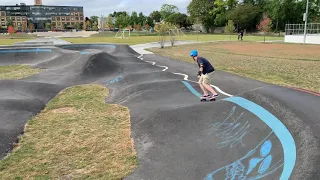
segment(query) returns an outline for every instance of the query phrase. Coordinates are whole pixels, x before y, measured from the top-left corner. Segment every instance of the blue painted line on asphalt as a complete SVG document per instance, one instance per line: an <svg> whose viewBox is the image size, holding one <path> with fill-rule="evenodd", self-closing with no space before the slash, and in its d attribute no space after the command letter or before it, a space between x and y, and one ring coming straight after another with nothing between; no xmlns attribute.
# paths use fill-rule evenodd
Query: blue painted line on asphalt
<svg viewBox="0 0 320 180"><path fill-rule="evenodd" d="M262 107L248 100L241 97L237 97L233 96L222 100L232 102L238 105L259 117L263 122L269 126L278 138L282 145L284 157L284 161L283 170L280 178L281 180L285 180L289 179L294 168L296 160L296 147L294 139L289 131L281 121L272 114ZM195 96L199 97L201 96L188 82L184 81L182 81L186 86Z"/></svg>
<svg viewBox="0 0 320 180"><path fill-rule="evenodd" d="M182 81L189 90L196 96L200 98L202 95L195 90L190 84L191 83L185 82L187 81Z"/></svg>
<svg viewBox="0 0 320 180"><path fill-rule="evenodd" d="M87 54L90 52L83 51L79 53L82 55Z"/></svg>
<svg viewBox="0 0 320 180"><path fill-rule="evenodd" d="M278 138L282 145L284 157L284 164L283 171L280 178L281 180L285 180L289 179L292 172L294 168L296 160L296 147L294 139L289 131L284 125L281 121L272 114L260 106L248 100L241 97L229 97L231 98L222 99L226 101L232 102L240 106L254 114L258 117L266 124L271 128Z"/></svg>
<svg viewBox="0 0 320 180"><path fill-rule="evenodd" d="M52 50L50 49L44 49L39 48L35 49L18 49L4 50L0 50L1 55L2 54L9 53L14 53L29 52L37 52L35 53L44 52L52 52Z"/></svg>

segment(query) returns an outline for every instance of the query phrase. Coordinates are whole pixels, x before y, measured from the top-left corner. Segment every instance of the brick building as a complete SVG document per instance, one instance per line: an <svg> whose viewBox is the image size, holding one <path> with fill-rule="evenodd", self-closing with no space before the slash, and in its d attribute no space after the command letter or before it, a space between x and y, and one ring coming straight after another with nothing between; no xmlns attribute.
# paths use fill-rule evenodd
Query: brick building
<svg viewBox="0 0 320 180"><path fill-rule="evenodd" d="M27 24L33 23L35 29L43 29L49 24L52 29L62 29L66 26L73 29L77 23L80 27L83 23L84 19L83 7L79 6L56 6L42 5L42 0L35 0L35 5L26 5L22 3L14 5L4 6L0 6L0 28L7 28L7 23L11 20L13 25L19 29L23 28L22 27L23 23L29 23Z"/></svg>

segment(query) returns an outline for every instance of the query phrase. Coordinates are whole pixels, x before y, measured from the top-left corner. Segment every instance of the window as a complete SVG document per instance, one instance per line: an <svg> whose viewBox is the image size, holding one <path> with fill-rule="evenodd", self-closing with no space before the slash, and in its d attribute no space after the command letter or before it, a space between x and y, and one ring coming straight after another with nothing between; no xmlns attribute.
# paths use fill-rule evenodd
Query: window
<svg viewBox="0 0 320 180"><path fill-rule="evenodd" d="M74 17L73 18L72 16L71 21L74 21Z"/></svg>
<svg viewBox="0 0 320 180"><path fill-rule="evenodd" d="M68 22L67 25L70 25L70 22Z"/></svg>
<svg viewBox="0 0 320 180"><path fill-rule="evenodd" d="M62 23L58 22L57 25L60 26L61 24Z"/></svg>
<svg viewBox="0 0 320 180"><path fill-rule="evenodd" d="M5 12L1 12L1 16L5 16Z"/></svg>
<svg viewBox="0 0 320 180"><path fill-rule="evenodd" d="M65 17L61 17L61 20L64 21L65 19Z"/></svg>
<svg viewBox="0 0 320 180"><path fill-rule="evenodd" d="M21 21L21 18L19 17L17 17L17 21Z"/></svg>
<svg viewBox="0 0 320 180"><path fill-rule="evenodd" d="M6 20L9 21L10 19L10 17L6 17Z"/></svg>
<svg viewBox="0 0 320 180"><path fill-rule="evenodd" d="M80 20L79 19L79 17L76 17L76 21Z"/></svg>
<svg viewBox="0 0 320 180"><path fill-rule="evenodd" d="M21 26L21 23L20 22L16 23L19 25L17 26Z"/></svg>
<svg viewBox="0 0 320 180"><path fill-rule="evenodd" d="M83 21L83 17L80 17L80 20Z"/></svg>
<svg viewBox="0 0 320 180"><path fill-rule="evenodd" d="M15 21L15 17L11 17L11 20Z"/></svg>
<svg viewBox="0 0 320 180"><path fill-rule="evenodd" d="M5 17L4 19L2 16L1 21L5 21Z"/></svg>
<svg viewBox="0 0 320 180"><path fill-rule="evenodd" d="M52 21L55 21L55 17L52 17Z"/></svg>
<svg viewBox="0 0 320 180"><path fill-rule="evenodd" d="M27 18L23 17L22 20L25 21L26 19Z"/></svg>
<svg viewBox="0 0 320 180"><path fill-rule="evenodd" d="M72 22L70 23L73 25L76 23Z"/></svg>
<svg viewBox="0 0 320 180"><path fill-rule="evenodd" d="M67 19L65 20L70 21L70 18L68 17L65 18Z"/></svg>
<svg viewBox="0 0 320 180"><path fill-rule="evenodd" d="M4 26L5 26L5 22L2 22L1 25Z"/></svg>

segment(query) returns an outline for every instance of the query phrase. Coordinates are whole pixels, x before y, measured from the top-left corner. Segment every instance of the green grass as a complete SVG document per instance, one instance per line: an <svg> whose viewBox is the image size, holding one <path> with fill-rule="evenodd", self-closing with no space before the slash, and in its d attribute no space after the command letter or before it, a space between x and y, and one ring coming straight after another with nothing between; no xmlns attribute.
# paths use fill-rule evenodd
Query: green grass
<svg viewBox="0 0 320 180"><path fill-rule="evenodd" d="M20 79L25 78L27 77L38 73L41 72L41 69L36 68L32 68L28 65L11 65L7 66L0 66L0 79Z"/></svg>
<svg viewBox="0 0 320 180"><path fill-rule="evenodd" d="M108 89L100 85L82 85L69 88L64 90L48 103L42 112L28 121L24 135L20 137L19 143L15 148L4 160L0 161L0 177L7 180L20 179L26 180L31 179L85 179L118 180L128 175L134 170L138 163L137 158L130 135L130 117L129 110L125 107L118 105L105 103L105 99L108 94Z"/></svg>
<svg viewBox="0 0 320 180"><path fill-rule="evenodd" d="M131 39L123 39L115 38L115 33L104 33L100 34L94 35L93 36L85 38L61 38L72 43L78 44L87 43L106 43L127 44L131 45L145 43L154 42L158 41L158 38L155 34L154 36L150 35L142 35L134 34L129 38ZM229 35L224 35L218 34L220 35L210 34L202 34L198 35L194 34L188 34L185 36L181 36L176 39L179 40L183 40L204 41L222 41L227 40L227 41L231 40ZM263 36L245 36L243 41L263 41ZM267 39L265 40L282 40L285 38L281 37L273 36L269 36L265 38ZM234 35L230 37L232 41L236 41L237 39L237 35ZM169 41L169 38L167 38L167 41Z"/></svg>
<svg viewBox="0 0 320 180"><path fill-rule="evenodd" d="M22 34L14 34L10 35L0 35L0 45L12 45L17 42L22 42L32 39L36 38L36 35Z"/></svg>
<svg viewBox="0 0 320 180"><path fill-rule="evenodd" d="M281 85L298 87L320 93L320 47L316 45L284 44L261 43L251 42L215 42L213 43L205 43L170 47L162 49L158 48L152 48L151 51L157 54L175 59L186 61L191 63L195 63L189 56L190 50L197 49L201 55L209 59L217 69L266 82Z"/></svg>

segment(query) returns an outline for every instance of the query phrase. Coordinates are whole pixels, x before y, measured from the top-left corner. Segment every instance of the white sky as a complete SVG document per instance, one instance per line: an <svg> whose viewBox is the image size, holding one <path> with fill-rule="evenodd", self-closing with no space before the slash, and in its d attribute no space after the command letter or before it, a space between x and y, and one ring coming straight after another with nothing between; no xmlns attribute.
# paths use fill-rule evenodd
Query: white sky
<svg viewBox="0 0 320 180"><path fill-rule="evenodd" d="M133 11L139 12L143 12L145 15L149 15L152 11L156 10L160 10L161 4L169 4L176 5L179 9L181 13L186 13L186 9L187 5L192 1L190 0L42 0L43 5L55 5L78 6L83 6L84 12L85 17L89 17L93 15L97 15L98 16L102 15L106 16L110 13L112 13L115 11L126 11L130 13ZM1 0L0 5L13 5L17 4L24 3L28 5L33 5L35 0Z"/></svg>

